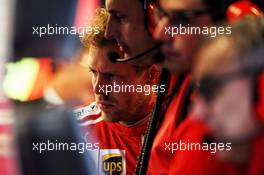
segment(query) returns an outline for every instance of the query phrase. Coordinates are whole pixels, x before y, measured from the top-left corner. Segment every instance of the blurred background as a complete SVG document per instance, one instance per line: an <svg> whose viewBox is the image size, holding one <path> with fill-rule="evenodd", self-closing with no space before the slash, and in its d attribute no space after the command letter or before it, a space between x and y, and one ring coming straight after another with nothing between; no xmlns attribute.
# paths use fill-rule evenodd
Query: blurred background
<svg viewBox="0 0 264 175"><path fill-rule="evenodd" d="M19 117L23 118L23 113L29 114L29 111L34 113L34 107L37 111L41 108L35 108L44 101L51 105L63 104L63 94L58 93L61 98L54 98L54 94L50 93L55 80L57 88L67 89L66 85L72 83L65 82L69 74L64 74L64 72L72 72L76 71L76 75L84 79L84 72L76 60L80 57L82 51L79 34L53 34L40 36L34 33L34 29L47 26L60 27L71 29L76 29L86 27L89 20L92 18L96 8L100 7L105 2L98 0L0 0L0 18L1 22L0 29L0 175L14 175L23 174L24 169L21 164L25 155L20 155L18 146L17 140L19 129L14 127L32 119L20 121L15 120ZM82 103L88 99L77 99L75 104ZM47 95L49 100L43 100L46 91L53 95ZM32 169L32 174L36 173ZM68 99L73 97L64 97ZM84 84L82 88L86 88ZM68 93L64 91L61 93Z"/></svg>

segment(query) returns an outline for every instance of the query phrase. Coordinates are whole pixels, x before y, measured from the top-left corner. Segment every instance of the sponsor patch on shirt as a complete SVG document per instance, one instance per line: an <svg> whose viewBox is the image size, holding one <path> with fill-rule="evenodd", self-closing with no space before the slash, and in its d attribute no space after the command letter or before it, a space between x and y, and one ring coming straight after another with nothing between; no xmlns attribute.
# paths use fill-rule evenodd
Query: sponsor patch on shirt
<svg viewBox="0 0 264 175"><path fill-rule="evenodd" d="M104 175L126 175L126 165L125 154L125 150L117 149L98 149L100 150L88 151L91 153L95 163L97 164L95 167L95 174Z"/></svg>
<svg viewBox="0 0 264 175"><path fill-rule="evenodd" d="M78 108L74 110L73 109L74 116L75 116L77 120L81 120L87 116L94 115L96 115L100 113L101 111L99 107L97 106L96 102L92 103L90 105Z"/></svg>
<svg viewBox="0 0 264 175"><path fill-rule="evenodd" d="M102 149L101 151L100 149L99 162L99 174L110 175L125 175L126 173L126 169L125 154L125 150L113 149Z"/></svg>

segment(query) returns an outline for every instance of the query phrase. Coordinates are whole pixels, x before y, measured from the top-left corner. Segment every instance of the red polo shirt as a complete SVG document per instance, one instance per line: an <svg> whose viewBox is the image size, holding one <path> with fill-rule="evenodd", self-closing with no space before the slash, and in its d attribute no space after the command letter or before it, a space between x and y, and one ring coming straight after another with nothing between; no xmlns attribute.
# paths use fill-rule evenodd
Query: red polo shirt
<svg viewBox="0 0 264 175"><path fill-rule="evenodd" d="M104 174L102 173L111 174L120 174L121 172L124 174L130 175L134 174L138 158L143 142L148 120L148 117L141 122L133 126L125 126L117 122L106 122L104 121L99 108L95 103L91 103L93 104L75 110L76 117L81 121L81 125L84 131L84 136L86 141L91 143L95 148L92 152L94 161L98 163L97 167L95 169L95 174Z"/></svg>

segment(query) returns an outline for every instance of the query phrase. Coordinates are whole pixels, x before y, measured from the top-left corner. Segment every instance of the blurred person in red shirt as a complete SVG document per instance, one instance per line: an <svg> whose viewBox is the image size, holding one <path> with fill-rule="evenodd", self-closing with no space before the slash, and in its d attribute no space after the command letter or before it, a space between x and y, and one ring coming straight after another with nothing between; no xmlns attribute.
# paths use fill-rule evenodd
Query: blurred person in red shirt
<svg viewBox="0 0 264 175"><path fill-rule="evenodd" d="M225 170L223 174L232 175L262 175L264 172L264 150L263 152L264 142L263 122L264 116L263 96L264 78L263 73L264 63L263 59L264 43L263 41L264 21L245 18L238 22L235 22L232 26L232 34L220 36L205 42L198 54L197 61L193 74L198 84L198 94L195 100L195 106L194 110L197 117L204 120L210 126L211 134L211 140L217 143L222 142L231 144L231 149L227 150L218 150L216 154L217 159L221 165L221 170Z"/></svg>

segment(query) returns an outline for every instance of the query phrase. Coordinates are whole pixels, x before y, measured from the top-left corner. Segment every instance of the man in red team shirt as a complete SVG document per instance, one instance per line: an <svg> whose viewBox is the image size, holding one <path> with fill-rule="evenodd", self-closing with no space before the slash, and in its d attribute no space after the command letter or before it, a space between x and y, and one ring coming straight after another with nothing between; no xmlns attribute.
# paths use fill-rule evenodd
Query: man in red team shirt
<svg viewBox="0 0 264 175"><path fill-rule="evenodd" d="M110 13L106 33L106 37L116 40L120 46L121 50L127 53L127 56L133 56L151 47L143 44L151 35L147 31L146 20L148 6L155 11L152 14L153 19L149 19L148 21L156 22L156 26L152 26L154 38L163 43L162 49L165 59L159 59L160 63L160 67L165 68L173 74L168 77L167 91L165 96L162 101L158 101L161 110L157 111L158 122L154 123L153 132L148 133L149 138L143 148L141 156L142 160L137 170L137 174L196 174L202 174L205 172L210 172L213 168L210 153L205 156L199 156L201 152L197 151L197 159L192 160L187 150L185 155L181 155L180 151L171 152L171 148L166 146L181 140L193 142L201 142L206 131L206 127L200 122L195 122L190 118L184 121L183 120L187 115L187 110L190 105L191 88L190 83L191 80L190 73L194 55L199 45L200 41L201 35L189 34L182 35L176 34L171 37L172 31L166 32L169 27L179 27L179 25L200 27L209 26L216 21L224 18L224 8L219 10L223 2L218 0L214 1L190 0L160 0L158 8L146 1L135 0L133 1L125 0L106 0L106 8ZM145 65L150 63L151 59L146 62L147 58L143 58L137 61L132 61L131 64ZM190 161L198 163L191 166ZM143 48L138 50L135 48ZM209 159L206 161L202 160Z"/></svg>
<svg viewBox="0 0 264 175"><path fill-rule="evenodd" d="M263 130L264 118L264 97L263 99L264 77L263 71L264 65L263 57L264 51L264 44L263 39L264 23L263 19L259 21L245 18L245 19L233 25L231 35L219 36L206 42L198 53L197 62L193 74L195 79L199 82L198 91L198 95L195 101L196 116L206 121L211 129L211 136L213 141L218 143L223 142L228 142L232 144L230 150L221 150L220 146L216 154L217 159L223 162L221 169L226 171L221 174L230 175L262 175L264 172L264 134Z"/></svg>
<svg viewBox="0 0 264 175"><path fill-rule="evenodd" d="M104 39L104 31L108 15L107 11L100 9L91 25L97 27L99 33L92 35L87 34L83 40L84 45L89 48L89 52L84 58L82 62L89 70L92 77L92 81L96 102L84 107L76 108L75 113L76 117L80 120L85 132L85 139L91 146L93 156L98 165L95 169L95 174L126 174L131 175L134 173L138 156L144 139L147 123L151 114L154 94L160 88L155 85L157 71L153 66L145 67L138 67L128 64L123 63L113 64L108 58L108 53L113 50L121 56L122 55L114 41Z"/></svg>
<svg viewBox="0 0 264 175"><path fill-rule="evenodd" d="M200 45L203 34L199 33L173 33L173 27L177 27L179 31L181 27L195 27L201 29L205 27L209 28L218 21L224 19L225 8L229 5L221 1L183 0L160 0L156 13L154 13L154 17L157 21L157 25L153 33L154 38L163 43L162 50L165 57L164 61L159 64L166 68L172 73L169 90L167 96L172 98L162 117L162 122L152 144L148 166L147 170L147 174L177 174L181 175L202 174L216 174L215 169L214 158L210 152L199 150L179 150L181 141L185 144L194 144L198 143L203 144L208 144L204 140L207 130L206 126L201 122L195 120L187 114L191 105L192 87L192 78L190 72L194 62L194 57ZM214 34L209 32L209 36ZM169 29L170 32L164 32ZM226 32L230 32L225 28Z"/></svg>

